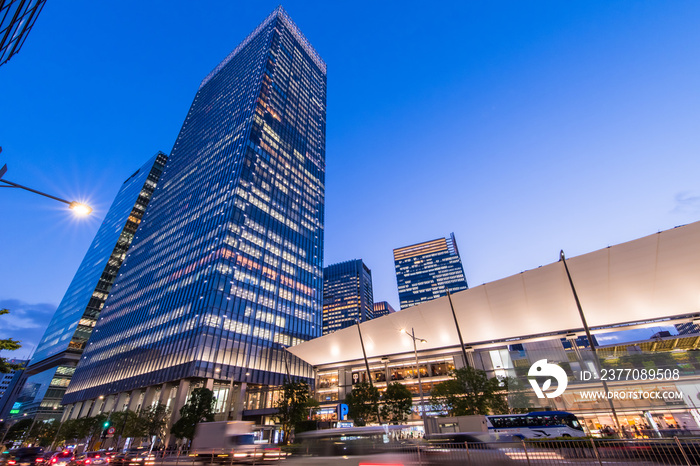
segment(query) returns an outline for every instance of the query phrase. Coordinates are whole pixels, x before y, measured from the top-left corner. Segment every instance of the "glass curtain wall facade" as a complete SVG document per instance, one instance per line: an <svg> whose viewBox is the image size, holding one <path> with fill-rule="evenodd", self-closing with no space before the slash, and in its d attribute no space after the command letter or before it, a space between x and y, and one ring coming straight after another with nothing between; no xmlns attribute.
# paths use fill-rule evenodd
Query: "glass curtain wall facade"
<svg viewBox="0 0 700 466"><path fill-rule="evenodd" d="M283 384L287 365L294 376L312 377L311 368L292 356L285 365L286 347L321 335L325 155L326 65L280 6L203 80L180 131L159 184L102 315L64 399L64 404L185 379L205 379L210 383Z"/></svg>
<svg viewBox="0 0 700 466"><path fill-rule="evenodd" d="M82 353L85 348L132 240L161 175L168 156L160 152L151 158L138 170L124 182L55 313L26 370L29 376L15 403L18 411L14 416L33 415L37 414L43 417L59 417L62 411L60 403Z"/></svg>
<svg viewBox="0 0 700 466"><path fill-rule="evenodd" d="M323 335L354 325L357 320L363 322L374 318L372 280L371 271L364 263L359 259L344 262L328 266L324 270L323 307Z"/></svg>
<svg viewBox="0 0 700 466"><path fill-rule="evenodd" d="M461 260L453 232L449 237L437 239L393 250L401 310L423 302L428 301L447 295L445 294L466 290L468 287Z"/></svg>

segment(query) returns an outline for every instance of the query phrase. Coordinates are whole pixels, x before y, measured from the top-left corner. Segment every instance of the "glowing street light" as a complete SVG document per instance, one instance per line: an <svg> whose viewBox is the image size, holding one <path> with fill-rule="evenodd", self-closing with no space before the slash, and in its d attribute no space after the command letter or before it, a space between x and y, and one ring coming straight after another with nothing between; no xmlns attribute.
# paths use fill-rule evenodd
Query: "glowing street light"
<svg viewBox="0 0 700 466"><path fill-rule="evenodd" d="M68 205L71 210L78 216L87 216L94 210L86 204L75 201L69 201L31 188L3 179L2 177L7 170L7 166L5 164L0 170L0 183L0 187L15 188L23 189L58 201Z"/></svg>

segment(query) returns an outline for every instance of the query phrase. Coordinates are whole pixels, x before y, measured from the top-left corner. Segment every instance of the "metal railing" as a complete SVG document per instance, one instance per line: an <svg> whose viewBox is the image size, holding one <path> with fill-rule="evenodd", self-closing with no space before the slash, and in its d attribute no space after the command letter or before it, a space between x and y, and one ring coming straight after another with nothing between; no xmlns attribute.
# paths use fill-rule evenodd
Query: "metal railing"
<svg viewBox="0 0 700 466"><path fill-rule="evenodd" d="M537 440L533 439L493 443L473 442L455 443L412 442L366 445L346 451L346 455L368 458L381 456L386 460L391 459L406 466L426 466L430 465L449 466L493 466L508 465L541 466L562 464L588 466L621 465L643 465L648 466L665 465L694 466L700 464L700 438L674 438L668 439L645 439L625 440L603 439ZM190 456L187 451L154 452L156 466L192 466L248 464L290 463L295 464L304 464L307 457L326 457L330 459L341 454L335 451L321 450L298 445L288 449L267 445L258 445L247 456L235 456L229 452L215 450L206 455Z"/></svg>

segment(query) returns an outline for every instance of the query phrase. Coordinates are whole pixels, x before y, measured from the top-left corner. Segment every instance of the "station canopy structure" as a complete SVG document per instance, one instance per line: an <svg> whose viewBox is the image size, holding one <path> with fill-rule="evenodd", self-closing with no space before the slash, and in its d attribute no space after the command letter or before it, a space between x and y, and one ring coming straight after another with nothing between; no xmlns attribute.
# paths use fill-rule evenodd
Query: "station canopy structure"
<svg viewBox="0 0 700 466"><path fill-rule="evenodd" d="M673 319L691 320L700 316L700 221L568 259L567 264L589 327L593 329L607 328L622 329ZM453 294L451 298L465 345L474 345L521 340L583 331L583 326L563 263L559 261ZM359 324L369 359L413 352L413 340L401 330L414 328L417 337L428 341L419 345L419 351L459 349L460 344L448 297L443 297ZM313 366L319 366L363 359L357 328L353 326L289 348L290 352Z"/></svg>

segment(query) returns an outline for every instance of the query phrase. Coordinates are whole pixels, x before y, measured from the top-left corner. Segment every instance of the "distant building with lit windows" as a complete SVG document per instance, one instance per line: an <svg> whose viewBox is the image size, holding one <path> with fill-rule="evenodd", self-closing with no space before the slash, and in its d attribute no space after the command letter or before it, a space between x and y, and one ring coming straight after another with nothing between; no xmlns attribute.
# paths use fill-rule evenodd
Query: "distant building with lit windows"
<svg viewBox="0 0 700 466"><path fill-rule="evenodd" d="M56 311L26 369L27 381L12 403L17 403L18 413L12 413L13 417L36 416L45 419L59 417L62 413L61 401L102 310L105 301L112 287L154 190L160 178L167 156L161 151L152 157L123 183L116 197Z"/></svg>
<svg viewBox="0 0 700 466"><path fill-rule="evenodd" d="M383 301L374 303L373 309L374 313L373 318L376 318L396 312L394 308L386 301Z"/></svg>
<svg viewBox="0 0 700 466"><path fill-rule="evenodd" d="M372 278L371 270L364 264L362 260L358 259L331 265L324 269L323 310L323 335L354 325L357 321L364 322L374 317Z"/></svg>
<svg viewBox="0 0 700 466"><path fill-rule="evenodd" d="M446 295L448 291L453 293L469 289L453 232L449 237L437 239L396 249L393 250L399 296L401 309L405 309L416 304L432 300Z"/></svg>
<svg viewBox="0 0 700 466"><path fill-rule="evenodd" d="M68 405L64 419L123 409L135 410L159 402L170 408L175 422L192 389L202 386L215 391L217 420L246 418L261 421L261 409L269 405L288 376L311 379L312 367L287 353L286 347L321 336L325 177L326 65L281 6L277 8L201 82L169 157L166 167L91 339L62 402Z"/></svg>

